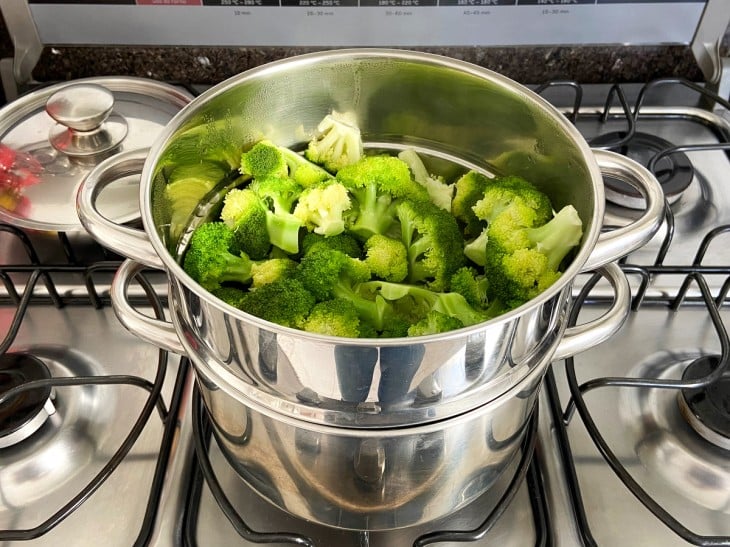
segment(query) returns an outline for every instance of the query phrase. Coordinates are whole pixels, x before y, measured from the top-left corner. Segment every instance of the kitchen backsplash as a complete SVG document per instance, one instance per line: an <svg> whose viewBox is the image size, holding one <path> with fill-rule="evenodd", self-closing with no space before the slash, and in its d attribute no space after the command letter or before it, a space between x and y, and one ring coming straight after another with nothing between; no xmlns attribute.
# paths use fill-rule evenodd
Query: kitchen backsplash
<svg viewBox="0 0 730 547"><path fill-rule="evenodd" d="M682 77L696 81L702 80L702 75L688 47L672 45L659 46L585 46L499 47L466 47L414 48L458 58L492 69L521 82L535 83L558 79L571 79L586 83L613 82L640 82L659 77ZM34 72L34 78L39 81L60 81L89 76L110 75L131 75L169 81L184 81L201 84L213 84L240 72L270 61L316 49L315 48L257 47L96 47L46 47ZM12 57L13 48L4 22L0 16L0 56ZM730 48L730 32L723 42L723 51L726 56Z"/></svg>

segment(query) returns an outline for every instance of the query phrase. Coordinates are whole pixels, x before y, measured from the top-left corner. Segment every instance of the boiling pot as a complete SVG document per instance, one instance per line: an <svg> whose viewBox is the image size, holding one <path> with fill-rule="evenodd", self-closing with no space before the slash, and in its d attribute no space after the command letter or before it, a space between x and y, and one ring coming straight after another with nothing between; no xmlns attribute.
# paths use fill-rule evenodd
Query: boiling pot
<svg viewBox="0 0 730 547"><path fill-rule="evenodd" d="M277 62L240 74L206 91L173 119L151 149L126 153L107 160L90 174L79 191L77 205L84 227L103 244L145 265L167 271L172 323L154 320L133 309L126 297L127 286L142 266L129 260L120 267L112 287L112 303L121 322L141 338L191 358L206 407L222 450L244 479L269 501L295 514L331 526L365 529L393 528L393 512L400 527L441 517L487 491L518 452L543 373L550 361L572 355L602 342L620 327L629 309L630 290L624 274L612 262L649 241L663 219L664 199L656 179L643 167L620 155L590 149L575 128L545 100L503 76L470 64L438 56L398 50L360 49L314 53ZM226 305L201 288L179 266L190 232L174 233L164 199L166 158L182 146L199 145L201 158L237 153L264 137L284 146L296 147L332 109L354 113L367 148L393 150L414 147L435 172L449 171L453 166L523 176L549 195L556 209L572 203L585 224L581 244L560 279L540 296L493 320L443 334L400 339L346 339L308 333L273 324ZM120 176L141 170L140 201L145 233L118 226L98 213L94 200L103 187ZM579 272L599 269L615 289L614 303L604 315L578 327L566 328L572 285ZM602 172L630 183L642 192L647 207L638 220L620 229L601 233L604 205ZM214 189L192 215L191 226L210 217L222 192ZM436 443L443 457L420 457L423 447ZM377 470L361 476L363 460Z"/></svg>

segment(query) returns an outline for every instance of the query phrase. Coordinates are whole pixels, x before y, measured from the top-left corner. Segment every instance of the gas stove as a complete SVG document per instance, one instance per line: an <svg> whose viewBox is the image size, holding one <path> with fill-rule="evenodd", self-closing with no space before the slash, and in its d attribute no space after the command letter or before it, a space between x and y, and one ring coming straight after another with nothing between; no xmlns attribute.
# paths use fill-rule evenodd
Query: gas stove
<svg viewBox="0 0 730 547"><path fill-rule="evenodd" d="M666 187L670 213L654 240L621 261L633 289L633 308L624 326L610 340L569 360L553 363L545 379L537 411L520 458L496 487L501 499L491 493L445 519L413 527L373 533L333 529L298 520L263 501L240 480L212 439L187 359L161 352L124 331L108 305L109 280L121 259L76 234L45 234L4 224L0 228L3 256L0 273L4 288L0 309L2 386L0 450L0 541L4 545L183 545L294 545L341 546L462 545L639 545L643 546L730 545L730 473L727 311L725 307L730 277L730 193L725 183L729 170L730 126L726 102L717 111L701 107L709 95L682 81L661 81L642 86L580 86L572 82L557 82L535 88L571 118L592 146L617 149L649 165ZM587 273L575 282L573 320L579 323L599 315L610 304L611 291ZM605 224L608 230L636 218L639 198L615 181L605 181L610 188ZM148 271L130 297L146 314L165 314L165 277Z"/></svg>

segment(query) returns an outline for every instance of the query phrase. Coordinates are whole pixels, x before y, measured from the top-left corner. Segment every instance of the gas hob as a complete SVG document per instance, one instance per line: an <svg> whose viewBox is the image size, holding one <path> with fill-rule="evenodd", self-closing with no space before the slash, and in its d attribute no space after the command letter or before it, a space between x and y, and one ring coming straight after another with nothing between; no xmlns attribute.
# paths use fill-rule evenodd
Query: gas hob
<svg viewBox="0 0 730 547"><path fill-rule="evenodd" d="M120 259L97 248L68 253L79 242L63 234L30 234L11 226L2 226L2 246L16 250L5 254L0 269L5 289L0 310L4 355L31 354L50 371L49 394L30 407L46 409L13 445L0 448L0 541L4 545L98 545L100 535L108 545L316 545L320 546L483 545L639 545L643 546L730 545L730 453L727 443L729 385L725 382L728 354L726 296L730 274L730 191L725 183L730 171L730 126L725 108L717 112L696 106L703 95L680 81L612 88L559 82L537 89L570 117L592 146L613 148L649 165L667 189L670 213L654 240L621 262L632 284L634 308L620 331L608 341L569 360L554 363L545 380L533 426L536 433L527 436L523 456L500 482L501 499L481 498L450 517L417 527L370 533L332 529L297 520L262 501L240 480L211 437L186 359L165 354L124 332L108 306L108 281ZM612 293L586 273L577 280L574 293L577 323L602 313ZM618 182L607 180L609 203L604 225L611 228L635 219L641 198ZM149 272L149 295L138 286L135 301L150 313L164 313L164 279ZM707 389L682 390L678 387L710 383Z"/></svg>

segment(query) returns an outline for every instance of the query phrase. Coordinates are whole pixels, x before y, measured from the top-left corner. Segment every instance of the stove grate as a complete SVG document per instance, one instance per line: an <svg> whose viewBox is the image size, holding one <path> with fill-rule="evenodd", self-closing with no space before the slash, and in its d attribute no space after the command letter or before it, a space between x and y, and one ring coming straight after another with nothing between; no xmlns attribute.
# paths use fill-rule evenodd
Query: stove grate
<svg viewBox="0 0 730 547"><path fill-rule="evenodd" d="M177 427L176 417L166 406L161 395L168 364L167 352L160 350L154 381L132 375L111 375L60 377L25 382L3 393L0 397L0 406L26 392L35 390L97 385L130 385L146 390L148 395L138 417L120 446L93 478L59 509L39 524L30 528L0 530L0 542L33 540L46 535L89 499L123 461L138 439L155 409L164 425L153 481L150 487L145 515L135 545L146 545L153 532L164 478ZM7 354L31 305L52 305L59 309L69 304L92 306L99 308L108 304L108 297L102 297L95 278L97 274L115 272L121 260L106 260L86 265L77 260L72 244L66 234L58 233L58 239L69 264L42 264L38 252L28 236L16 227L0 224L0 231L10 234L21 243L27 255L29 264L0 265L0 276L7 293L2 300L2 304L15 306L15 311L8 331L0 342L0 356ZM87 294L83 296L62 295L54 279L54 274L77 273L83 275ZM164 301L157 295L150 282L142 275L137 278L146 295L146 304L151 306L158 318L164 317ZM188 365L181 365L178 371L175 387L170 404L172 409L177 408L182 397L184 381L188 371ZM41 280L47 293L39 296L36 289ZM19 282L13 274L25 274ZM107 250L101 252L106 257L111 257Z"/></svg>

